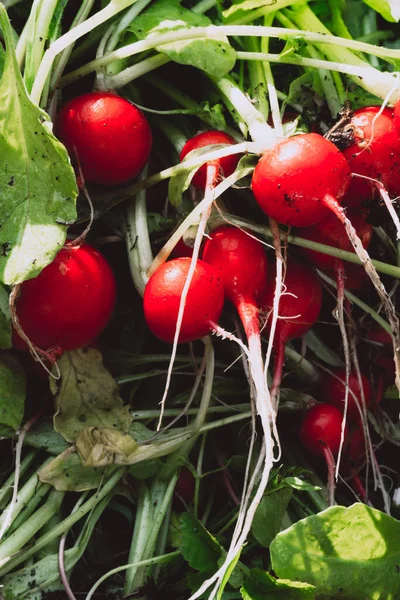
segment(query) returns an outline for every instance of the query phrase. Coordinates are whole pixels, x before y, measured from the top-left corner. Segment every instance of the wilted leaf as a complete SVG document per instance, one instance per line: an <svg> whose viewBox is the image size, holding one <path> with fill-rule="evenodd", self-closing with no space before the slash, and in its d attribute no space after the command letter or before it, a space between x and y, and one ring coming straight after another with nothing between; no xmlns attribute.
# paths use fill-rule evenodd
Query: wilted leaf
<svg viewBox="0 0 400 600"><path fill-rule="evenodd" d="M364 504L356 503L350 507L334 506L318 514L305 518L276 536L270 547L272 568L279 577L306 582L315 586L317 595L347 598L354 600L392 600L400 595L400 522L393 518Z"/></svg>
<svg viewBox="0 0 400 600"><path fill-rule="evenodd" d="M74 452L72 448L69 448L53 460L38 472L39 481L50 484L56 489L62 491L74 491L78 492L97 488L104 481L105 475L110 476L114 469L110 467L106 470L102 468L87 467L83 465L78 455Z"/></svg>
<svg viewBox="0 0 400 600"><path fill-rule="evenodd" d="M77 450L84 465L94 467L102 467L112 464L126 464L129 459L139 446L137 444L130 435L121 433L117 429L89 427L81 431L78 435L75 444Z"/></svg>
<svg viewBox="0 0 400 600"><path fill-rule="evenodd" d="M45 421L37 425L36 425L26 433L24 440L24 444L43 450L52 455L57 456L66 450L69 446L68 444L60 434L54 431L51 421Z"/></svg>
<svg viewBox="0 0 400 600"><path fill-rule="evenodd" d="M79 432L87 427L114 428L124 432L128 431L132 420L128 405L124 406L123 401L119 395L117 384L103 364L101 353L91 347L64 353L59 362L61 377L59 381L51 381L52 389L55 394L56 412L54 419L54 429L62 435L68 442L74 442Z"/></svg>

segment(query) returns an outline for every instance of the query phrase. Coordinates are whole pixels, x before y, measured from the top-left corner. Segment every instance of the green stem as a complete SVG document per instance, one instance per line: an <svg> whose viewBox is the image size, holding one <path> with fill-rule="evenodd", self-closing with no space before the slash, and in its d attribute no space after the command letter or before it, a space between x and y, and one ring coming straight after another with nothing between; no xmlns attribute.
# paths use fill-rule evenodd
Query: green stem
<svg viewBox="0 0 400 600"><path fill-rule="evenodd" d="M157 54L126 68L114 75L109 75L104 78L104 87L108 89L118 89L125 86L129 83L149 73L170 62L170 59L165 55L161 54Z"/></svg>
<svg viewBox="0 0 400 600"><path fill-rule="evenodd" d="M15 471L13 471L8 478L2 485L0 491L0 510L4 511L7 502L8 502L12 495L12 491L15 479ZM34 460L37 456L37 451L30 451L24 458L21 462L20 469L20 478L24 475Z"/></svg>
<svg viewBox="0 0 400 600"><path fill-rule="evenodd" d="M215 406L209 407L208 412L210 414L215 414L229 412L242 412L248 410L248 404L237 404L229 406ZM155 418L159 418L159 410L145 410L143 411L138 411L132 412L132 415L135 420L143 420ZM176 409L165 409L164 413L166 417L172 417L180 415L182 411L181 407ZM186 410L185 414L190 415L197 415L198 411L198 407Z"/></svg>
<svg viewBox="0 0 400 600"><path fill-rule="evenodd" d="M28 92L30 92L40 64L42 59L46 42L48 38L49 29L53 15L59 0L43 0L39 6L33 22L32 34L29 38L27 45L25 59L25 66L24 79Z"/></svg>
<svg viewBox="0 0 400 600"><path fill-rule="evenodd" d="M398 60L400 56L400 50L386 48L354 40L350 40L333 36L323 26L310 10L313 20L313 27L306 22L306 30L298 29L291 30L286 28L242 25L230 25L199 27L170 32L144 40L138 41L118 49L98 59L93 60L67 75L63 80L65 85L113 62L165 44L190 39L219 37L223 35L234 36L255 36L279 38L285 40L301 37L310 43L314 43L323 45L322 53L327 54L326 49L332 46L330 59L360 67L369 67L368 80L373 86L380 82L382 88L386 88L386 94L396 86L397 81L395 76L390 73L382 73L355 55L351 49L388 59L393 58ZM392 97L393 102L399 96L400 92L396 91ZM312 31L316 21L319 29L317 32ZM365 88L366 84L357 79L358 84ZM60 42L65 36L55 42ZM297 25L297 12L295 21ZM363 76L367 77L367 71Z"/></svg>
<svg viewBox="0 0 400 600"><path fill-rule="evenodd" d="M269 110L269 104L267 98L267 85L263 65L258 62L250 62L248 66L251 88L251 95L256 107L266 121L268 120ZM256 37L251 37L245 40L246 43L245 47L250 51L260 51L260 42Z"/></svg>
<svg viewBox="0 0 400 600"><path fill-rule="evenodd" d="M32 90L31 97L34 102L39 103L42 92L52 67L54 61L57 55L70 46L83 36L90 32L94 28L107 21L126 8L135 2L135 0L111 0L107 6L91 17L72 29L50 45L45 53L38 70Z"/></svg>
<svg viewBox="0 0 400 600"><path fill-rule="evenodd" d="M201 439L196 469L195 487L194 500L194 514L197 519L198 517L199 499L200 483L202 475L202 468L206 446L207 434L204 434Z"/></svg>
<svg viewBox="0 0 400 600"><path fill-rule="evenodd" d="M76 44L72 44L67 48L60 54L55 67L51 76L50 83L50 89L54 90L58 85L75 45ZM95 0L83 0L78 12L75 17L72 24L71 29L72 29L84 22L87 18L93 6Z"/></svg>
<svg viewBox="0 0 400 600"><path fill-rule="evenodd" d="M51 517L58 512L65 493L56 490L52 490L45 504L40 508L17 530L2 543L0 545L0 566L7 568L7 563L10 563L12 559L10 557L21 550L26 543L29 542Z"/></svg>
<svg viewBox="0 0 400 600"><path fill-rule="evenodd" d="M15 556L9 559L7 563L0 567L0 577L11 571L17 566L23 563L52 541L55 538L57 538L68 530L85 515L96 507L101 501L106 496L111 492L122 477L126 469L120 468L114 472L110 478L99 491L95 493L74 513L70 515L65 519L50 532L43 535L27 549L20 552Z"/></svg>
<svg viewBox="0 0 400 600"><path fill-rule="evenodd" d="M269 62L265 61L262 65L267 86L271 110L271 114L274 126L278 136L280 138L284 137L284 133L282 125L282 121L280 113L279 103L271 67ZM262 38L260 48L261 52L268 52L269 48L269 38ZM264 18L264 25L268 26L272 25L275 13L272 13ZM250 69L251 62L249 66Z"/></svg>
<svg viewBox="0 0 400 600"><path fill-rule="evenodd" d="M38 483L34 494L22 507L23 510L20 509L20 513L14 520L10 526L6 533L8 537L16 530L25 523L32 514L43 498L45 496L49 493L50 489L50 485L42 483ZM16 505L20 508L18 504Z"/></svg>
<svg viewBox="0 0 400 600"><path fill-rule="evenodd" d="M149 523L152 519L152 514L153 500L149 488L145 482L139 482L137 488L137 506L134 526L130 550L128 560L131 566L127 568L123 594L128 595L132 589L133 582L138 569L134 564L141 560L148 536Z"/></svg>

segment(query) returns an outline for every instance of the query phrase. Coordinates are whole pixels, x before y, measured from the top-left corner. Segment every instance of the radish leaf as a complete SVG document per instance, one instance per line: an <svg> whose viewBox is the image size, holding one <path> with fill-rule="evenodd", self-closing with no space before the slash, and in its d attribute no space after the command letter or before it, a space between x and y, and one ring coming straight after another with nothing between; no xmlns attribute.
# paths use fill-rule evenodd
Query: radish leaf
<svg viewBox="0 0 400 600"><path fill-rule="evenodd" d="M315 598L315 587L301 582L282 580L276 580L267 573L258 569L251 569L250 573L251 577L245 582L241 590L243 600L263 600L267 598L271 600L281 599L286 600L294 600L311 599Z"/></svg>
<svg viewBox="0 0 400 600"><path fill-rule="evenodd" d="M283 487L264 496L257 508L254 517L252 525L252 533L258 542L265 547L269 547L272 541L280 530L283 517L285 513L292 495L292 487Z"/></svg>
<svg viewBox="0 0 400 600"><path fill-rule="evenodd" d="M398 22L400 19L400 5L398 0L363 0L365 4L369 6L380 14L381 14L383 18L390 22Z"/></svg>
<svg viewBox="0 0 400 600"><path fill-rule="evenodd" d="M89 426L96 427L109 427L128 432L132 419L128 407L123 405L123 401L119 396L117 384L103 364L101 353L91 347L64 353L59 362L61 376L60 380L51 382L52 390L55 395L56 413L54 417L54 429L70 442L74 442L79 432Z"/></svg>
<svg viewBox="0 0 400 600"><path fill-rule="evenodd" d="M131 456L136 452L138 445L130 435L122 433L116 429L109 428L87 427L78 434L75 445L84 466L95 467L102 467L113 464L127 464Z"/></svg>
<svg viewBox="0 0 400 600"><path fill-rule="evenodd" d="M0 7L0 22L6 45L6 54L0 89L0 183L2 191L2 200L0 210L0 280L8 284L15 284L38 275L45 266L50 263L65 241L67 223L75 221L76 216L75 201L77 194L76 179L65 148L50 131L50 122L47 114L30 100L21 76L15 54L10 24L4 7Z"/></svg>
<svg viewBox="0 0 400 600"><path fill-rule="evenodd" d="M26 392L26 384L24 370L22 366L16 358L10 354L6 353L2 353L0 359L0 436L13 435L20 426L23 417L24 411Z"/></svg>
<svg viewBox="0 0 400 600"><path fill-rule="evenodd" d="M381 600L397 597L400 593L400 522L393 518L364 504L356 503L350 507L334 506L320 513L301 520L285 531L278 534L270 546L272 568L279 577L297 580L309 583L316 587L317 595L348 597L354 600L365 600L367 589L370 600Z"/></svg>
<svg viewBox="0 0 400 600"><path fill-rule="evenodd" d="M11 321L9 305L9 295L5 288L0 285L0 349L2 350L7 349L12 347L12 343L11 334L12 331L11 326Z"/></svg>
<svg viewBox="0 0 400 600"><path fill-rule="evenodd" d="M181 64L193 66L205 71L209 75L219 78L226 74L233 68L236 58L236 53L225 36L221 35L218 39L213 38L201 38L189 40L184 40L156 47L158 51L166 55L172 60ZM180 6L179 0L156 0L134 20L129 29L135 33L139 39L150 39L164 33L192 27L202 27L211 25L210 19L204 15L197 14Z"/></svg>
<svg viewBox="0 0 400 600"><path fill-rule="evenodd" d="M188 513L184 513L181 517L181 550L183 557L192 568L203 573L208 573L214 570L223 552L222 548L217 541L195 517Z"/></svg>

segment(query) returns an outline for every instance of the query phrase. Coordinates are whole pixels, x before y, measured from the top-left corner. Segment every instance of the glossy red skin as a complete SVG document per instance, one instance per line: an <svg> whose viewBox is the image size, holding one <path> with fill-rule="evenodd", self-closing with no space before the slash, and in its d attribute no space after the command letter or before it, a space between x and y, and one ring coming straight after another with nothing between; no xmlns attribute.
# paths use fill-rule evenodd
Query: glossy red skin
<svg viewBox="0 0 400 600"><path fill-rule="evenodd" d="M79 246L66 246L57 255L53 261L35 278L22 283L16 307L20 324L32 343L45 350L54 346L58 346L65 350L77 349L87 344L101 333L111 317L116 297L116 284L113 272L102 254L86 243ZM16 334L13 340L14 347L26 350L26 343Z"/></svg>
<svg viewBox="0 0 400 600"><path fill-rule="evenodd" d="M300 432L300 440L303 446L310 452L318 456L324 455L323 450L324 446L329 448L333 455L337 455L340 445L342 421L343 417L340 411L336 408L328 404L318 404L307 411L303 419ZM347 429L344 434L347 435Z"/></svg>
<svg viewBox="0 0 400 600"><path fill-rule="evenodd" d="M234 138L222 131L212 130L214 131L208 131L198 134L186 142L180 154L180 160L182 161L187 154L192 151L213 144L226 144L231 145L237 143ZM235 155L227 156L212 162L218 163L220 170L225 178L226 177L230 176L235 170L241 155L237 154ZM192 180L193 185L200 189L205 189L206 185L207 171L207 163L200 167L193 177Z"/></svg>
<svg viewBox="0 0 400 600"><path fill-rule="evenodd" d="M251 299L258 301L265 292L267 284L267 257L262 243L236 227L222 226L213 230L206 242L203 253L203 260L210 264L215 268L223 283L226 298L237 306L241 301Z"/></svg>
<svg viewBox="0 0 400 600"><path fill-rule="evenodd" d="M398 135L400 136L400 98L396 103L394 108L393 115L394 125Z"/></svg>
<svg viewBox="0 0 400 600"><path fill-rule="evenodd" d="M288 340L303 336L311 328L318 318L322 304L322 289L316 273L307 265L289 258L287 262L286 274L284 284L286 293L280 297L279 312L279 318L277 322L275 334L275 345L278 340L284 343ZM263 308L268 312L272 310L275 287L275 274L269 278L267 289L263 299ZM271 324L271 316L267 323L267 328Z"/></svg>
<svg viewBox="0 0 400 600"><path fill-rule="evenodd" d="M181 257L164 263L150 278L145 289L143 301L145 318L150 329L158 338L171 344L174 340L176 324L181 296L190 265L191 259L186 257ZM211 326L210 322L218 322L223 308L224 300L224 292L222 283L214 268L203 260L198 260L192 281L188 292L182 324L179 337L179 343L190 342L202 338L210 332Z"/></svg>
<svg viewBox="0 0 400 600"><path fill-rule="evenodd" d="M355 252L344 226L333 213L323 220L310 227L298 229L297 235L302 238L350 252ZM348 212L347 216L351 222L363 244L364 248L367 249L371 241L373 232L372 225L368 224L359 214L353 211L353 213ZM302 247L301 251L307 258L311 262L318 268L322 270L334 270L337 260L335 257L308 249ZM349 263L344 263L346 271Z"/></svg>
<svg viewBox="0 0 400 600"><path fill-rule="evenodd" d="M340 368L332 371L340 380L336 379L332 374L325 373L319 389L319 395L326 402L334 406L343 413L344 409L345 391L345 381L346 377L345 368ZM361 407L361 393L357 375L355 371L351 371L349 379L348 412L347 410L348 418L355 423L360 423L360 414L355 401L350 393L350 389L354 393ZM367 409L371 404L373 395L370 381L365 375L361 373L361 377L363 386L365 400Z"/></svg>
<svg viewBox="0 0 400 600"><path fill-rule="evenodd" d="M56 134L66 146L72 158L77 160L86 181L111 186L127 182L138 174L148 161L152 143L152 134L148 123L141 111L126 100L114 94L103 92L91 92L75 98L66 103L60 111L55 127Z"/></svg>
<svg viewBox="0 0 400 600"><path fill-rule="evenodd" d="M317 133L308 133L287 138L279 142L264 153L254 170L251 187L256 200L265 213L280 223L297 227L308 227L327 217L331 210L324 205L324 198L329 194L340 202L350 183L350 170L345 158L335 145Z"/></svg>
<svg viewBox="0 0 400 600"><path fill-rule="evenodd" d="M395 196L400 195L400 145L399 134L395 128L393 120L393 109L385 108L380 116L376 116L381 107L377 106L362 108L355 111L351 119L351 123L356 141L343 151L352 172L376 179L383 183L390 195ZM374 194L374 187L372 183L353 176L352 181L343 203L348 206L356 205L364 201L370 201Z"/></svg>

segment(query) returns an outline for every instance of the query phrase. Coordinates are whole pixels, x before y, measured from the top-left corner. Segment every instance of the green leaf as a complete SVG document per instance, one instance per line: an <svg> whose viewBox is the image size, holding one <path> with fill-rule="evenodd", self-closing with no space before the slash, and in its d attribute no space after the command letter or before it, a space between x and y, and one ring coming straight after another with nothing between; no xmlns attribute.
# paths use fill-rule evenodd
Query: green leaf
<svg viewBox="0 0 400 600"><path fill-rule="evenodd" d="M9 305L9 295L5 288L0 284L0 350L8 349L12 347L12 332L10 312Z"/></svg>
<svg viewBox="0 0 400 600"><path fill-rule="evenodd" d="M160 52L164 53L172 60L181 64L197 67L213 77L219 78L225 75L233 68L236 58L236 53L225 36L221 35L218 39L203 38L179 41L155 48ZM210 19L204 15L197 14L180 6L179 0L156 0L137 17L128 28L135 33L139 39L150 39L164 33L192 27L203 27L211 24Z"/></svg>
<svg viewBox="0 0 400 600"><path fill-rule="evenodd" d="M245 582L241 590L243 600L274 600L278 599L287 600L297 600L308 599L310 600L315 598L315 587L301 582L290 581L275 579L265 572L258 569L251 569L250 573L251 577Z"/></svg>
<svg viewBox="0 0 400 600"><path fill-rule="evenodd" d="M297 580L309 583L316 587L317 595L335 596L357 600L394 600L400 593L400 522L377 510L360 503L356 503L350 507L335 506L300 521L277 536L270 546L272 568L279 577Z"/></svg>
<svg viewBox="0 0 400 600"><path fill-rule="evenodd" d="M363 2L383 16L382 17L390 22L398 22L400 19L400 5L398 0L363 0Z"/></svg>
<svg viewBox="0 0 400 600"><path fill-rule="evenodd" d="M218 0L218 3L222 10L222 15L225 22L228 23L239 19L245 15L249 11L263 7L271 6L271 11L275 10L273 6L276 2L276 0Z"/></svg>
<svg viewBox="0 0 400 600"><path fill-rule="evenodd" d="M79 492L98 488L98 487L104 480L105 475L110 476L115 467L107 468L108 469L83 466L78 454L74 453L71 447L58 456L38 472L39 481L52 485L56 490L63 491L74 491Z"/></svg>
<svg viewBox="0 0 400 600"><path fill-rule="evenodd" d="M319 486L316 486L296 476L291 477L286 477L282 480L284 484L289 486L294 489L301 491L317 491L321 489Z"/></svg>
<svg viewBox="0 0 400 600"><path fill-rule="evenodd" d="M75 201L77 194L76 179L65 148L50 131L51 127L48 115L30 100L21 76L15 55L11 28L5 9L0 5L0 23L6 43L6 54L0 89L0 185L2 192L0 208L0 280L7 284L15 284L38 275L43 268L52 261L65 242L67 225L76 219Z"/></svg>
<svg viewBox="0 0 400 600"><path fill-rule="evenodd" d="M218 561L223 552L222 548L217 541L205 528L202 523L189 513L183 513L181 516L181 550L183 557L191 567L202 573L207 573L212 572L217 566Z"/></svg>
<svg viewBox="0 0 400 600"><path fill-rule="evenodd" d="M54 430L51 421L44 421L27 432L23 443L35 448L44 450L51 455L57 456L66 450L69 446L62 436Z"/></svg>
<svg viewBox="0 0 400 600"><path fill-rule="evenodd" d="M54 429L59 433L69 442L74 442L80 432L87 427L114 428L124 432L128 431L132 421L129 407L125 406L119 395L117 384L107 369L103 365L101 353L94 349L86 347L82 349L64 353L59 362L60 380L51 382L52 391L55 395L56 413L54 417Z"/></svg>
<svg viewBox="0 0 400 600"><path fill-rule="evenodd" d="M241 551L240 549L234 558L230 563L225 573L222 581L219 588L217 596L217 600L222 600L225 588L229 582L234 587L240 587L242 583L242 575L240 571L235 569L241 555ZM225 557L220 559L218 566L222 566L224 561Z"/></svg>
<svg viewBox="0 0 400 600"><path fill-rule="evenodd" d="M20 426L23 418L26 394L26 383L24 370L17 358L10 354L6 353L2 353L0 357L0 433L3 428L9 429L14 433Z"/></svg>
<svg viewBox="0 0 400 600"><path fill-rule="evenodd" d="M282 520L292 495L292 487L283 487L263 497L255 513L252 525L252 533L259 543L265 547L269 547L276 534L280 531Z"/></svg>

